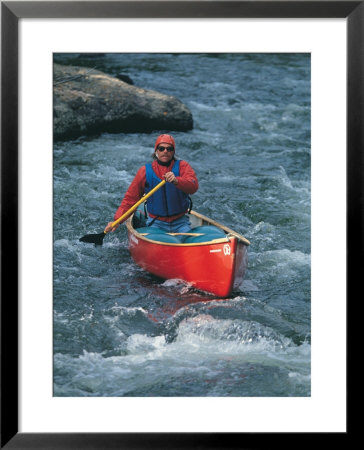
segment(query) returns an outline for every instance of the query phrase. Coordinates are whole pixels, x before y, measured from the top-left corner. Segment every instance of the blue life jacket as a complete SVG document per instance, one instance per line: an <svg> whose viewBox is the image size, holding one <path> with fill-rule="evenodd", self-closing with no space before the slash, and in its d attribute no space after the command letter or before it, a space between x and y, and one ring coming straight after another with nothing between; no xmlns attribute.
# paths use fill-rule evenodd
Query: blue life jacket
<svg viewBox="0 0 364 450"><path fill-rule="evenodd" d="M149 213L159 217L167 217L177 215L186 212L189 207L189 195L176 188L174 184L170 183L167 183L155 192L152 196L147 199L147 209ZM146 176L145 193L147 193L162 181L155 173L152 168L152 164L145 164L146 172ZM176 160L172 169L175 176L179 176L180 168L180 160Z"/></svg>

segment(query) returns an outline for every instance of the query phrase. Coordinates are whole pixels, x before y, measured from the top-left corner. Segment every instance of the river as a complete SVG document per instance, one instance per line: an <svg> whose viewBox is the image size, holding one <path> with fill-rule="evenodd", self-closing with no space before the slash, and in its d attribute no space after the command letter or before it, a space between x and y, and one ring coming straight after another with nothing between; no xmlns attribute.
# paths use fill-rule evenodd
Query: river
<svg viewBox="0 0 364 450"><path fill-rule="evenodd" d="M194 209L242 234L250 240L248 269L242 285L226 300L199 292L176 280L158 280L135 265L128 251L125 225L105 238L102 248L79 242L81 235L101 231L113 215L138 168L151 160L155 139L162 130L149 134L103 134L54 143L54 198L53 307L54 396L131 397L305 397L311 395L311 129L310 54L154 54L103 54L97 55L55 54L55 62L93 67L111 74L127 73L137 86L175 96L188 106L193 115L194 129L188 132L170 132L176 140L176 156L189 162L196 172L201 187L193 197Z"/></svg>

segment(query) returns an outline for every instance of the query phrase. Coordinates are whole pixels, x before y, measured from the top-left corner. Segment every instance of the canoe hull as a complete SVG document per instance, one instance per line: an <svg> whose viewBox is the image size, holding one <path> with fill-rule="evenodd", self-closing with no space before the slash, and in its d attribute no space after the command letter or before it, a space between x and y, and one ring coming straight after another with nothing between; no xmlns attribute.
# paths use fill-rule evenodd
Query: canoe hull
<svg viewBox="0 0 364 450"><path fill-rule="evenodd" d="M148 272L164 279L180 279L190 283L193 287L220 297L227 297L240 285L243 280L247 266L247 246L236 237L228 235L222 239L217 239L216 242L193 244L171 244L152 241L146 237L136 232L129 221L127 225L128 231L129 250L135 263Z"/></svg>

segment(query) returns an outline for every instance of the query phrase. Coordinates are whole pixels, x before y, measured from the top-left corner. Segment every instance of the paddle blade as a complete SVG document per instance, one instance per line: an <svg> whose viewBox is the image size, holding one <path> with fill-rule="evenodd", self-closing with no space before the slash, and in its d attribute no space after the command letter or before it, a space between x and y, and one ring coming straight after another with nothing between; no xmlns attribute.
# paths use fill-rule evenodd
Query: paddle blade
<svg viewBox="0 0 364 450"><path fill-rule="evenodd" d="M96 234L89 234L84 236L79 239L79 241L83 242L92 243L96 245L100 245L100 247L103 243L103 240L106 234L104 232Z"/></svg>

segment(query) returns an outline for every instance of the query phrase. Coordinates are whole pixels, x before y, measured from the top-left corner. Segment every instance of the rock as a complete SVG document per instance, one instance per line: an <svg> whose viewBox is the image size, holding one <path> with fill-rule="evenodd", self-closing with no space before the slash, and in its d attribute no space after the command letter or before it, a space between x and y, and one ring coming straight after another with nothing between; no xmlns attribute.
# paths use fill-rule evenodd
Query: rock
<svg viewBox="0 0 364 450"><path fill-rule="evenodd" d="M82 135L97 134L103 132L117 133L122 132L151 132L155 130L168 131L187 131L193 129L193 121L191 112L181 101L174 97L134 86L98 70L81 67L54 64L53 117L55 140L74 138Z"/></svg>
<svg viewBox="0 0 364 450"><path fill-rule="evenodd" d="M117 78L120 80L132 85L134 85L134 83L132 79L126 74L119 73L121 74L117 74L116 77Z"/></svg>

